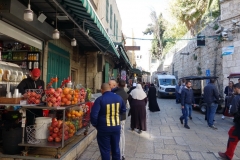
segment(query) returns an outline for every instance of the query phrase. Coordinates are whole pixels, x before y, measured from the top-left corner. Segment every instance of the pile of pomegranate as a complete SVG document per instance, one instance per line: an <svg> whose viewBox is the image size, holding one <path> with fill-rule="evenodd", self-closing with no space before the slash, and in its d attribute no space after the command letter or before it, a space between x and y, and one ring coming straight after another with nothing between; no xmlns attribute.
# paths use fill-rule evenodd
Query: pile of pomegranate
<svg viewBox="0 0 240 160"><path fill-rule="evenodd" d="M26 90L26 92L24 96L27 97L27 103L30 104L40 104L42 96L41 93L42 93L39 89L39 93L38 91L36 92L33 90Z"/></svg>
<svg viewBox="0 0 240 160"><path fill-rule="evenodd" d="M50 107L59 107L61 104L61 98L62 90L61 88L53 89L55 88L50 88L46 90L45 89L46 100L47 106Z"/></svg>
<svg viewBox="0 0 240 160"><path fill-rule="evenodd" d="M48 141L50 142L54 141L56 142L60 142L62 141L63 127L64 125L64 140L66 140L72 137L76 131L76 130L73 124L69 121L65 122L65 123L60 120L58 120L55 118L53 118L52 121L51 125L48 127L49 133Z"/></svg>

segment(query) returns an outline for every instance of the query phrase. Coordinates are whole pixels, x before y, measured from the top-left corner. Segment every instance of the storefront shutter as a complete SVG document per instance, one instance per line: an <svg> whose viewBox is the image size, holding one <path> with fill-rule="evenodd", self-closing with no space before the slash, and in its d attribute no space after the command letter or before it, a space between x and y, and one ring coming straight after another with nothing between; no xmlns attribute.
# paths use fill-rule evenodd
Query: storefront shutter
<svg viewBox="0 0 240 160"><path fill-rule="evenodd" d="M109 63L105 63L105 83L108 83L109 79Z"/></svg>
<svg viewBox="0 0 240 160"><path fill-rule="evenodd" d="M49 44L48 53L47 78L47 83L49 83L51 78L57 76L59 80L58 81L57 86L59 87L64 78L68 78L66 77L70 76L70 60L69 56L70 56L68 52L50 43ZM55 87L54 85L53 87Z"/></svg>
<svg viewBox="0 0 240 160"><path fill-rule="evenodd" d="M117 80L118 69L117 71L117 69L113 69L114 79Z"/></svg>

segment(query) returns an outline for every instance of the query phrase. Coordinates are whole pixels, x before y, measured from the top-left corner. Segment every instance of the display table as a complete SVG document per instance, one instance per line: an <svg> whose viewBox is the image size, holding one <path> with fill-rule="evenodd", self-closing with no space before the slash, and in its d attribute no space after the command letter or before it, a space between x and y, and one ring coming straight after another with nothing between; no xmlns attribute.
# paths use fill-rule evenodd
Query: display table
<svg viewBox="0 0 240 160"><path fill-rule="evenodd" d="M55 158L59 158L61 157L61 153L58 151L61 149L69 143L72 142L72 137L67 140L64 140L64 126L63 124L62 131L62 141L60 142L48 142L48 139L40 140L40 143L34 144L29 143L26 141L25 140L26 120L26 111L29 109L41 109L45 110L62 111L62 122L64 123L66 120L66 111L71 109L74 107L80 107L78 106L88 103L86 102L84 103L80 103L75 105L59 107L50 107L39 105L25 105L7 104L0 104L0 106L20 106L19 112L22 114L22 133L23 131L22 138L22 142L19 144L17 145L26 147L24 152L28 153L28 147L50 148L52 148L57 149ZM87 135L88 131L89 126L90 128L90 123L89 119L86 120L83 116L83 121L86 121L87 125L84 126L78 130L77 131L74 135L79 135L83 133L85 134L83 135ZM88 112L84 114L90 114L90 110L89 112ZM89 109L91 109L91 106L89 106Z"/></svg>

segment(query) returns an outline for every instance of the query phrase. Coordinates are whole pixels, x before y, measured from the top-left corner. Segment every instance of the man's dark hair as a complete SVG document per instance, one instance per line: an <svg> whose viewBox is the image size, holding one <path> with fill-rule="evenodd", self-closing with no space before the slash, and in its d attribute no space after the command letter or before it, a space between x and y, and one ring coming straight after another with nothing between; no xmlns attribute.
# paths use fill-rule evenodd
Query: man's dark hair
<svg viewBox="0 0 240 160"><path fill-rule="evenodd" d="M124 80L119 80L119 84L117 85L121 88L124 88L126 83Z"/></svg>
<svg viewBox="0 0 240 160"><path fill-rule="evenodd" d="M184 84L188 85L186 84L191 83L191 81L185 81L187 82Z"/></svg>
<svg viewBox="0 0 240 160"><path fill-rule="evenodd" d="M145 84L145 82L142 83Z"/></svg>
<svg viewBox="0 0 240 160"><path fill-rule="evenodd" d="M237 83L233 85L233 88L237 88L240 89L240 83Z"/></svg>
<svg viewBox="0 0 240 160"><path fill-rule="evenodd" d="M186 79L183 78L182 81L182 83L186 83Z"/></svg>
<svg viewBox="0 0 240 160"><path fill-rule="evenodd" d="M210 83L215 83L216 79L212 78L210 79Z"/></svg>

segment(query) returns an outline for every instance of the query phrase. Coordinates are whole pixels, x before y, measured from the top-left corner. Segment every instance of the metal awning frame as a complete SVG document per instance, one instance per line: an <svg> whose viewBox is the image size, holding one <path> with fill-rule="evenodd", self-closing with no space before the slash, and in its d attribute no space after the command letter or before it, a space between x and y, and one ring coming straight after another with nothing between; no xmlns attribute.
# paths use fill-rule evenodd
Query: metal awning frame
<svg viewBox="0 0 240 160"><path fill-rule="evenodd" d="M111 39L108 35L105 30L103 31L104 28L95 14L95 17L94 17L90 15L92 19L94 18L94 22L99 22L99 23L95 25L85 19L83 19L83 27L80 26L76 19L77 19L77 16L72 16L72 15L69 11L64 4L60 4L59 0L53 0L53 1L68 17L75 25L82 34L84 34L84 36L88 37L88 38L100 51L104 53L107 52L113 53L115 55L119 58L120 56L117 51ZM93 31L97 29L99 30L96 32L99 32L104 36L109 43L109 45L107 48L97 40L88 34L89 33L85 30L85 27L89 28L90 32L95 32L97 31ZM88 8L87 12L90 12L89 9L90 8L92 15L93 9L92 7L91 9L91 5L87 4L83 4L83 8L84 6L87 10L86 5ZM83 3L90 3L86 0L77 0L80 1ZM94 28L94 30L92 30L91 31L91 27L92 29ZM99 37L102 39L104 38ZM62 0L61 3L63 2ZM85 13L88 14L90 13ZM79 1L78 3L80 3Z"/></svg>

